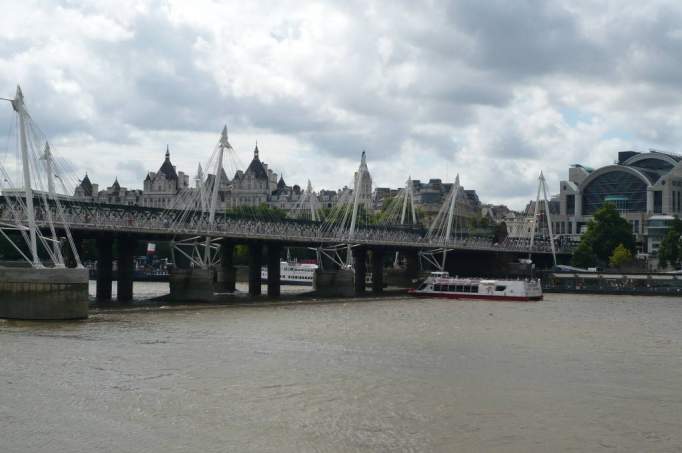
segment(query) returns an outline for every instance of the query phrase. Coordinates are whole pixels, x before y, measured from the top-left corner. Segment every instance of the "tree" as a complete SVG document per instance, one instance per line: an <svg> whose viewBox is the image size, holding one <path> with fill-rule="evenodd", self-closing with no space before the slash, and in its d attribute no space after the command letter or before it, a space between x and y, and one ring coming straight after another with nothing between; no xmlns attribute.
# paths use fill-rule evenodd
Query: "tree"
<svg viewBox="0 0 682 453"><path fill-rule="evenodd" d="M609 260L610 267L619 268L632 262L633 257L631 252L623 244L619 244L614 250Z"/></svg>
<svg viewBox="0 0 682 453"><path fill-rule="evenodd" d="M496 225L494 233L494 242L497 243L501 243L507 238L508 234L507 226L505 222L503 221Z"/></svg>
<svg viewBox="0 0 682 453"><path fill-rule="evenodd" d="M671 223L670 227L660 245L658 253L660 268L666 268L669 264L676 268L679 267L680 261L682 258L682 251L680 245L682 230L682 221L676 215Z"/></svg>
<svg viewBox="0 0 682 453"><path fill-rule="evenodd" d="M262 220L280 220L285 219L287 214L285 210L270 206L265 203L263 203L256 207L250 206L240 206L233 208L228 208L225 212L229 215L245 218L248 218Z"/></svg>
<svg viewBox="0 0 682 453"><path fill-rule="evenodd" d="M606 264L613 253L614 249L621 244L633 255L635 250L635 239L632 233L632 227L626 220L622 218L612 203L605 203L594 215L592 220L588 223L587 231L582 236L580 245L576 251L580 250L580 255L577 261L586 262L591 254L595 257L597 262ZM578 265L576 261L573 262Z"/></svg>
<svg viewBox="0 0 682 453"><path fill-rule="evenodd" d="M574 252L572 259L572 265L577 267L586 268L595 266L597 263L597 258L594 253L590 245L582 240Z"/></svg>

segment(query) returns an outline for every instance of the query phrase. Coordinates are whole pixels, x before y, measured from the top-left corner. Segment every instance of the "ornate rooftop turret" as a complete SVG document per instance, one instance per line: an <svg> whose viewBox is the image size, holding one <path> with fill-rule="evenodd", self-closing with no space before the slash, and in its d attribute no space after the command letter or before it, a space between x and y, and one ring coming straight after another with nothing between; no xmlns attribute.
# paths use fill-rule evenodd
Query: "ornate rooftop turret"
<svg viewBox="0 0 682 453"><path fill-rule="evenodd" d="M264 167L259 158L259 151L257 143L256 143L253 160L251 162L245 173L251 172L256 179L268 179L267 173Z"/></svg>
<svg viewBox="0 0 682 453"><path fill-rule="evenodd" d="M86 171L85 176L81 182L80 187L82 188L84 196L92 196L93 187L88 175Z"/></svg>
<svg viewBox="0 0 682 453"><path fill-rule="evenodd" d="M167 144L167 149L165 155L165 159L157 174L162 173L169 179L173 179L177 180L178 178L175 168L170 161L170 156L169 147Z"/></svg>

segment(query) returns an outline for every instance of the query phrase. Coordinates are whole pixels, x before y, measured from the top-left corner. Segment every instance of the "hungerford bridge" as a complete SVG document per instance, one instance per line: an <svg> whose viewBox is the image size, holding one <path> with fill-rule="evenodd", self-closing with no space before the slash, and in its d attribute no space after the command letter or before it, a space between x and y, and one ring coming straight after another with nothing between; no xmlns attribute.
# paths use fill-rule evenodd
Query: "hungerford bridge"
<svg viewBox="0 0 682 453"><path fill-rule="evenodd" d="M279 273L280 259L283 247L306 247L316 250L319 262L327 265L319 272L352 271L354 292L364 292L367 252L371 252L373 290L381 292L384 262L406 265L408 274L416 277L418 260L443 270L449 253L461 251L517 255L547 255L556 260L556 254L568 254L571 250L559 244L552 231L545 179L540 175L534 212L525 224L530 226L527 235L494 242L492 236L478 236L467 229L461 207L464 201L458 175L436 216L428 227L422 226L417 218L410 179L378 218L370 216L363 203L370 195L363 192L368 174L364 153L352 187L331 210L321 210L309 182L304 196L286 218L228 214L216 210L225 162L234 162L234 152L224 128L204 168L207 178L197 174L197 189L182 193L168 209L86 202L72 199L69 185L78 184L64 167L27 111L20 87L10 101L17 117L17 162L13 169L22 176L13 181L9 167L0 165L2 194L0 198L0 240L8 240L33 270L80 268L79 243L83 238L95 238L97 246L97 300L110 300L112 291L112 243L118 241L118 299L124 301L132 299L133 254L137 240L170 241L176 262L185 262L187 269L178 269L171 281L171 292L181 293L185 287L190 297L198 297L202 285L210 290L234 290L233 248L237 243L249 246L249 291L251 295L261 294L261 257L266 249L268 273L268 296L279 297Z"/></svg>

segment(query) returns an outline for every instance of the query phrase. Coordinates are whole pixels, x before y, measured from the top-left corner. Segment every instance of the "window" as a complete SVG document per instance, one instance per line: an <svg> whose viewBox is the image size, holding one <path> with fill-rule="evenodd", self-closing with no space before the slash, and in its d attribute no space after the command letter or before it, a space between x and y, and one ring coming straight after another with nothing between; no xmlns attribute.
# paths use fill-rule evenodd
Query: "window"
<svg viewBox="0 0 682 453"><path fill-rule="evenodd" d="M566 196L566 214L569 215L574 215L575 213L575 195L571 194Z"/></svg>
<svg viewBox="0 0 682 453"><path fill-rule="evenodd" d="M642 212L646 211L647 190L647 183L634 174L621 170L616 170L600 175L590 182L583 190L582 207L583 210L582 215L592 215L606 202L613 203L620 211L627 212Z"/></svg>
<svg viewBox="0 0 682 453"><path fill-rule="evenodd" d="M676 211L676 191L672 190L674 191L671 191L672 199L672 211Z"/></svg>
<svg viewBox="0 0 682 453"><path fill-rule="evenodd" d="M654 213L658 214L662 213L662 191L658 190L654 192Z"/></svg>
<svg viewBox="0 0 682 453"><path fill-rule="evenodd" d="M505 291L506 287L506 286L499 285L495 287L495 291L498 292L500 292Z"/></svg>

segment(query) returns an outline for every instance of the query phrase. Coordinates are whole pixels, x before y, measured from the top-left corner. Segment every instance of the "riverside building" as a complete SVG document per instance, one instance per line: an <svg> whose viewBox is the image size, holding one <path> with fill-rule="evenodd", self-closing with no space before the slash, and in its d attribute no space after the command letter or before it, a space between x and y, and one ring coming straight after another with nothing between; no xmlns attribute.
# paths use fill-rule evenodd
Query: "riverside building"
<svg viewBox="0 0 682 453"><path fill-rule="evenodd" d="M552 218L554 230L557 234L566 235L577 241L595 212L605 203L613 203L621 215L631 224L633 232L643 251L655 256L662 238L661 230L669 220L682 212L682 155L651 150L647 152L627 151L619 152L616 163L596 169L577 164L570 166L567 180L561 181L559 199L559 213Z"/></svg>

